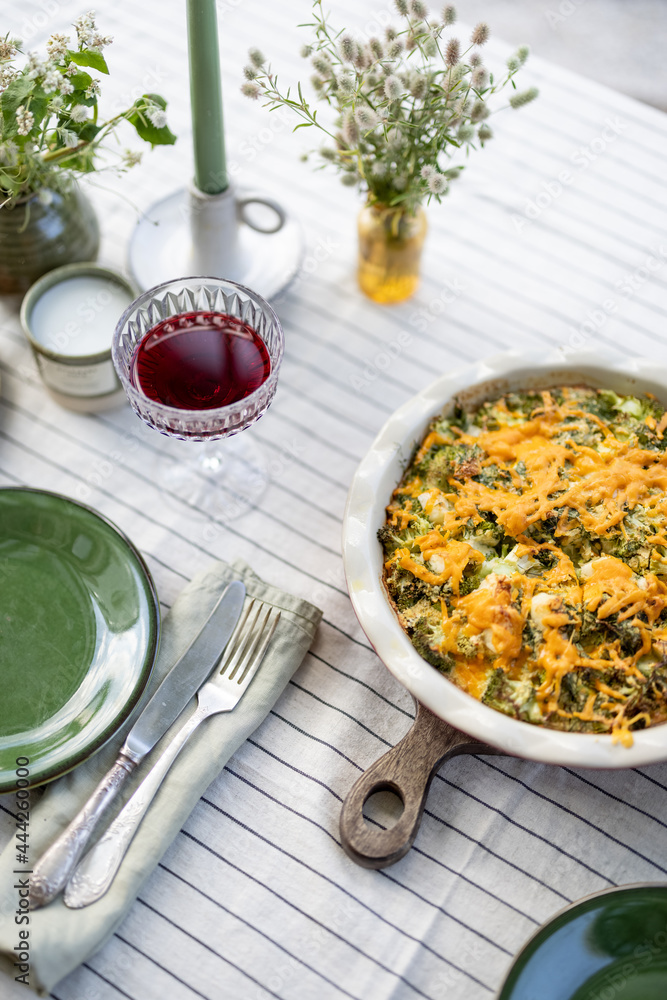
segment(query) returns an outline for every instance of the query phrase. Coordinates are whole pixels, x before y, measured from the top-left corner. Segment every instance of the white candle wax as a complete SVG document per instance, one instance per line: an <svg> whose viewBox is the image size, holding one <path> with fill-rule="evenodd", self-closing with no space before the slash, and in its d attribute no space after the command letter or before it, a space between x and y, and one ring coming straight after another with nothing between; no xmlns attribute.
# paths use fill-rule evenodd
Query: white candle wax
<svg viewBox="0 0 667 1000"><path fill-rule="evenodd" d="M47 289L34 305L30 317L30 329L34 340L47 349L63 356L78 357L96 354L110 349L113 331L120 317L132 300L132 296L122 286L102 276L83 275L66 279Z"/></svg>

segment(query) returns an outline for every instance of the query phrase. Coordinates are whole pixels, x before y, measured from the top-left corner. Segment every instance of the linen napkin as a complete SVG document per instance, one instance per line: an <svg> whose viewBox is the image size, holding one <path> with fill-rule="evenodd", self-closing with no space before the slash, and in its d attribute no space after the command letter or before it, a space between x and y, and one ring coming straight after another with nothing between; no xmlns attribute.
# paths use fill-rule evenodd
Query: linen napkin
<svg viewBox="0 0 667 1000"><path fill-rule="evenodd" d="M205 621L226 583L233 579L242 579L249 595L281 609L281 618L261 667L234 711L208 719L195 733L176 760L134 838L113 884L106 896L80 911L66 908L61 896L48 906L30 914L29 937L30 968L29 985L41 995L47 995L58 982L100 948L122 922L140 890L204 792L236 750L263 721L311 645L321 614L316 607L262 582L242 560L229 565L220 562L196 577L184 589L163 621L160 650L149 688L154 690L171 665L184 652ZM50 784L30 815L30 860L33 864L78 811L115 759L133 718L108 746L71 772ZM14 966L19 928L14 921L18 898L15 856L16 846L13 839L0 857L0 967L13 980L18 973ZM160 753L160 743L128 782L121 801L125 802ZM194 698L182 717L174 723L166 738L175 734L195 705ZM99 837L115 814L112 806L100 825Z"/></svg>

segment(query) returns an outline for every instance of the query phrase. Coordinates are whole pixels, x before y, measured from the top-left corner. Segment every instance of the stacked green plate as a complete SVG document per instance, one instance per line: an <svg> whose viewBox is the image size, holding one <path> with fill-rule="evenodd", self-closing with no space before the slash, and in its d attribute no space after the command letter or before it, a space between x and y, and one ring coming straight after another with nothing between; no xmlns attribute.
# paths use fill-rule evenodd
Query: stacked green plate
<svg viewBox="0 0 667 1000"><path fill-rule="evenodd" d="M133 545L114 525L87 507L56 494L28 489L0 488L0 793L14 790L20 769L21 785L36 785L66 772L104 744L129 716L146 686L157 651L159 630L159 606L150 573Z"/></svg>

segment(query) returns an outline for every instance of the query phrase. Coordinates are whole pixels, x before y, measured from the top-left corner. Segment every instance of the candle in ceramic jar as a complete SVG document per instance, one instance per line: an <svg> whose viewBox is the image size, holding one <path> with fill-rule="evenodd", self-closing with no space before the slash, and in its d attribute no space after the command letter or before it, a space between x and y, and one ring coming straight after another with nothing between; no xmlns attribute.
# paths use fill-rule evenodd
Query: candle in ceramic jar
<svg viewBox="0 0 667 1000"><path fill-rule="evenodd" d="M114 329L120 317L134 297L125 288L103 276L89 274L69 278L50 287L36 302L31 312L31 334L37 342L51 351L66 356L87 356L109 350Z"/></svg>
<svg viewBox="0 0 667 1000"><path fill-rule="evenodd" d="M113 332L122 314L132 301L136 293L133 287L122 275L92 263L66 265L46 274L33 285L24 298L21 311L22 324L33 351L41 377L50 393L62 405L82 412L92 412L122 403L123 396L111 359L111 343Z"/></svg>

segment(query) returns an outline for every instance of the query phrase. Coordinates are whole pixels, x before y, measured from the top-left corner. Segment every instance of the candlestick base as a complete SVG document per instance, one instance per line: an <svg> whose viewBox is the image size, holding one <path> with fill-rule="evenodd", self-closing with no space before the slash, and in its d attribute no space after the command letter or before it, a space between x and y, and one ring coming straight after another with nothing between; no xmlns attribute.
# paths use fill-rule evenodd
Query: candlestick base
<svg viewBox="0 0 667 1000"><path fill-rule="evenodd" d="M155 203L137 224L130 242L128 264L135 282L142 291L171 279L197 274L231 279L252 289L267 299L274 298L284 291L297 275L303 255L303 235L300 225L285 213L282 225L274 231L262 231L251 227L241 214L235 226L235 231L230 230L229 243L236 242L232 255L223 250L224 236L216 250L215 241L207 241L205 220L210 208L211 218L219 207L215 202L224 202L233 195L207 196L184 188ZM234 197L247 207L252 201L265 202L263 195L244 190L235 192ZM201 242L195 235L199 231L203 234ZM193 246L193 239L197 239L197 247Z"/></svg>

